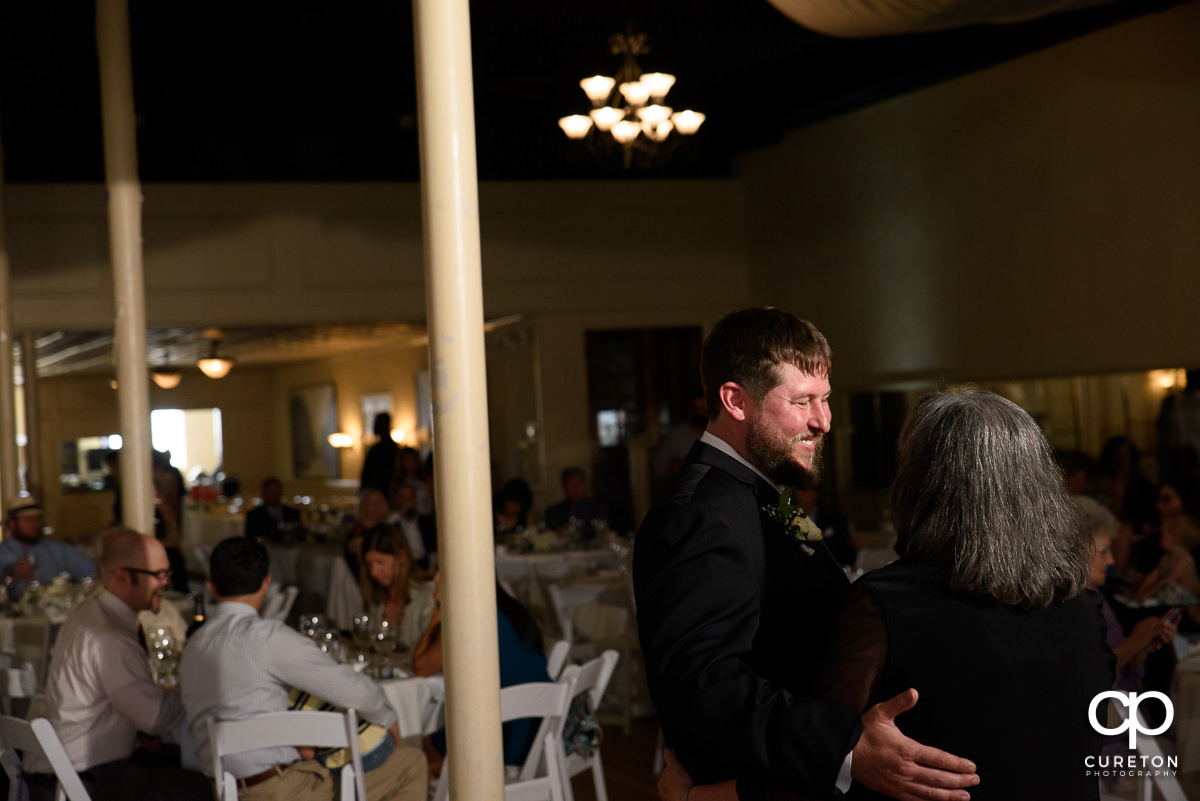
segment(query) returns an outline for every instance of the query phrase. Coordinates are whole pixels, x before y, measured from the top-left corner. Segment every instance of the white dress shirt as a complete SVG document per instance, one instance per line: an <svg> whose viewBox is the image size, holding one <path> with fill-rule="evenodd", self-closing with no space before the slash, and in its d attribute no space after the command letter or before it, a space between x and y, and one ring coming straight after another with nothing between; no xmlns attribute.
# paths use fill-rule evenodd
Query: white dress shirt
<svg viewBox="0 0 1200 801"><path fill-rule="evenodd" d="M46 690L47 717L56 731L73 766L78 771L131 756L138 746L137 731L160 736L183 721L183 707L178 690L167 692L154 683L145 649L138 642L139 621L134 611L120 599L106 590L76 607L62 627L52 656ZM34 772L53 772L47 760L30 757L27 768Z"/></svg>
<svg viewBox="0 0 1200 801"><path fill-rule="evenodd" d="M397 527L404 535L409 545L414 560L419 561L426 557L426 552L419 525L419 515L415 514L410 517L406 517L398 512L392 512L388 518L388 522Z"/></svg>
<svg viewBox="0 0 1200 801"><path fill-rule="evenodd" d="M206 720L212 716L219 720L241 720L260 713L288 711L288 691L293 686L338 706L355 709L361 718L388 728L397 721L397 715L388 702L385 693L369 678L337 663L306 636L278 621L262 619L252 605L236 602L223 602L190 640L182 658L180 680L189 727L195 742L201 768L207 775L212 768ZM259 749L225 758L224 765L237 778L245 778L300 759L295 747Z"/></svg>

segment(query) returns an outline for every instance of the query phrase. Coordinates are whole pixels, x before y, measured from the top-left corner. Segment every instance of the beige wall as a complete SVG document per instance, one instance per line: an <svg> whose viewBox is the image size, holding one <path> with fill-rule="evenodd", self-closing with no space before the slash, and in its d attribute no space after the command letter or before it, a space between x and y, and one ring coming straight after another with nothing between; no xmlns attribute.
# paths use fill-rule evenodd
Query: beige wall
<svg viewBox="0 0 1200 801"><path fill-rule="evenodd" d="M1200 229L1200 4L1191 3L794 133L781 145L745 158L751 298L787 307L813 319L829 337L837 357L838 386L875 386L912 380L1068 375L1199 363Z"/></svg>

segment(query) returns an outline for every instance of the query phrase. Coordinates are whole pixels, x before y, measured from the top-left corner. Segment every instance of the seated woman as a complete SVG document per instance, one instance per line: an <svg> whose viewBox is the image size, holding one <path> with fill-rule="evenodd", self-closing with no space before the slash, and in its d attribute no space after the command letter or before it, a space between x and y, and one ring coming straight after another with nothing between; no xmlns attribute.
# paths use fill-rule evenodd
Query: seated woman
<svg viewBox="0 0 1200 801"><path fill-rule="evenodd" d="M1134 594L1134 600L1140 602L1156 599L1161 605L1188 606L1200 603L1200 580L1192 551L1200 545L1200 525L1189 515L1177 515L1163 519L1160 541L1163 553L1155 567L1143 578Z"/></svg>
<svg viewBox="0 0 1200 801"><path fill-rule="evenodd" d="M1017 405L986 391L932 394L921 401L904 426L898 445L899 467L891 494L900 560L868 574L854 584L838 620L820 694L859 711L914 687L920 694L915 706L896 720L905 735L974 760L981 782L969 790L972 799L1096 799L1099 783L1083 769L1086 757L1100 754L1101 737L1087 721L1092 697L1111 688L1114 672L1095 593L1082 592L1090 576L1090 537L1067 495L1062 474L1038 425ZM682 800L690 782L677 763L659 784L665 798ZM735 797L739 788L730 783L692 788L689 801ZM852 783L848 798L879 798L860 784ZM797 614L797 627L802 637L803 617Z"/></svg>
<svg viewBox="0 0 1200 801"><path fill-rule="evenodd" d="M366 532L362 544L362 567L360 571L360 585L367 615L382 617L398 627L398 642L403 650L409 650L416 644L432 617L435 609L434 586L414 563L407 540L399 531L389 524L380 524Z"/></svg>
<svg viewBox="0 0 1200 801"><path fill-rule="evenodd" d="M522 605L506 593L497 582L496 589L500 688L531 682L549 682L542 635L537 624ZM440 599L440 573L434 576L436 606L433 617L413 652L413 667L415 675L427 677L443 671ZM503 723L504 760L506 765L522 765L539 722L530 718ZM445 731L439 731L425 739L424 746L432 777L436 778L440 773L446 749Z"/></svg>
<svg viewBox="0 0 1200 801"><path fill-rule="evenodd" d="M326 612L328 620L341 630L349 630L355 617L362 615L364 610L364 601L359 579L361 570L362 542L366 531L385 521L388 514L387 501L379 490L367 487L362 493L355 523L346 535L343 545L343 559L333 561L331 568L329 599Z"/></svg>

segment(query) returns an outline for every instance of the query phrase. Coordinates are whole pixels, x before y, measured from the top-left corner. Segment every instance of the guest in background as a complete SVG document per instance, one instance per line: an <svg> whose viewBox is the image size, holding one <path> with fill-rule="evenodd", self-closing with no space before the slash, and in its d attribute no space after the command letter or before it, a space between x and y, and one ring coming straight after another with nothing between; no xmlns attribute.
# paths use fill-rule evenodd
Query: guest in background
<svg viewBox="0 0 1200 801"><path fill-rule="evenodd" d="M819 490L816 480L809 474L801 485L795 488L797 496L802 508L822 532L823 540L840 564L851 567L855 565L859 548L853 537L848 520L819 505Z"/></svg>
<svg viewBox="0 0 1200 801"><path fill-rule="evenodd" d="M391 437L391 415L385 411L376 415L373 425L373 433L378 439L368 450L364 460L360 481L360 491L364 491L368 488L374 488L385 495L389 492L396 475L400 448Z"/></svg>
<svg viewBox="0 0 1200 801"><path fill-rule="evenodd" d="M369 615L382 617L398 627L398 640L406 649L414 646L427 626L435 608L433 582L422 580L426 575L414 563L406 538L392 526L385 523L366 531L362 545L362 566L360 570L360 583L365 609Z"/></svg>
<svg viewBox="0 0 1200 801"><path fill-rule="evenodd" d="M362 490L356 520L351 532L356 532L360 535L382 523L386 523L390 512L387 497L384 492L372 487Z"/></svg>
<svg viewBox="0 0 1200 801"><path fill-rule="evenodd" d="M575 528L580 531L583 539L593 538L597 533L592 521L607 519L607 510L603 504L586 496L586 473L581 467L566 467L561 474L561 481L565 500L546 509L545 516L545 527L562 535Z"/></svg>
<svg viewBox="0 0 1200 801"><path fill-rule="evenodd" d="M655 470L660 479L669 479L680 469L687 457L693 444L704 432L708 422L707 405L702 393L690 399L685 414L685 419L671 428L662 438L655 460Z"/></svg>
<svg viewBox="0 0 1200 801"><path fill-rule="evenodd" d="M1200 370L1187 370L1185 384L1181 391L1165 397L1160 408L1157 424L1157 452L1160 479L1167 479L1185 475L1196 476L1200 466Z"/></svg>
<svg viewBox="0 0 1200 801"><path fill-rule="evenodd" d="M1144 664L1148 656L1159 647L1170 642L1176 634L1177 624L1171 620L1171 614L1146 618L1136 624L1127 637L1107 599L1101 594L1101 609L1106 625L1106 642L1116 655L1116 675L1113 688L1121 692L1141 691L1143 687ZM1092 540L1090 571L1087 589L1098 591L1106 583L1108 567L1113 564L1111 545L1118 528L1118 522L1112 513L1091 498L1075 497L1074 501L1083 515L1086 528L1091 532Z"/></svg>
<svg viewBox="0 0 1200 801"><path fill-rule="evenodd" d="M362 543L364 538L364 530L356 526L347 535L344 541L342 559L333 560L331 567L329 598L326 611L327 618L338 630L347 631L351 629L353 619L363 613L364 601L359 579L361 568Z"/></svg>
<svg viewBox="0 0 1200 801"><path fill-rule="evenodd" d="M283 504L283 488L279 478L269 477L263 481L261 486L262 504L247 512L245 522L245 536L274 543L283 542L282 530L290 526L298 527L300 523L299 510Z"/></svg>
<svg viewBox="0 0 1200 801"><path fill-rule="evenodd" d="M501 688L525 683L549 681L541 631L526 609L515 599L508 595L497 582L496 589L500 683ZM416 676L428 676L443 672L440 597L440 573L434 579L436 607L430 620L413 652L413 669ZM536 731L536 719L522 719L503 724L504 761L506 765L519 765L523 763ZM425 754L429 760L431 776L436 777L440 772L446 749L445 730L424 739Z"/></svg>
<svg viewBox="0 0 1200 801"><path fill-rule="evenodd" d="M399 465L396 477L397 482L406 484L412 488L415 494L418 514L432 516L434 512L434 503L432 483L432 461L430 461L428 471L422 461L419 451L412 447L402 447L399 453Z"/></svg>
<svg viewBox="0 0 1200 801"><path fill-rule="evenodd" d="M1116 436L1104 442L1098 462L1098 497L1117 517L1122 527L1114 546L1114 558L1117 571L1123 574L1130 565L1133 546L1151 534L1156 522L1154 486L1141 472L1139 450L1128 437Z"/></svg>
<svg viewBox="0 0 1200 801"><path fill-rule="evenodd" d="M523 532L528 526L528 514L533 502L531 486L521 478L512 478L495 493L493 500L494 534L498 542L502 542L506 534Z"/></svg>
<svg viewBox="0 0 1200 801"><path fill-rule="evenodd" d="M158 739L182 722L184 713L179 690L164 691L152 678L146 652L139 640L138 612L158 609L171 572L164 547L157 539L126 529L113 529L102 538L100 561L104 590L74 608L62 628L51 661L46 687L46 717L50 720L70 760L93 799L141 799L169 801L176 799L212 799L211 786L197 773L180 769L178 748L169 748ZM33 799L53 799L57 782L46 759L31 757L27 764L33 776L31 783Z"/></svg>
<svg viewBox="0 0 1200 801"><path fill-rule="evenodd" d="M33 579L44 584L50 582L61 573L68 573L72 580L77 582L96 573L95 563L72 544L43 537L43 509L34 499L26 498L13 502L5 519L9 536L0 545L0 578L12 580L8 590L17 596L23 593Z"/></svg>
<svg viewBox="0 0 1200 801"><path fill-rule="evenodd" d="M1069 493L1073 496L1091 496L1091 486L1092 474L1095 468L1095 460L1082 451L1078 450L1058 451L1056 457L1065 475Z"/></svg>
<svg viewBox="0 0 1200 801"><path fill-rule="evenodd" d="M403 534L407 540L413 557L417 565L427 571L431 569L431 560L436 561L437 539L435 517L419 514L417 508L416 492L410 484L397 482L392 491L392 511L387 520Z"/></svg>

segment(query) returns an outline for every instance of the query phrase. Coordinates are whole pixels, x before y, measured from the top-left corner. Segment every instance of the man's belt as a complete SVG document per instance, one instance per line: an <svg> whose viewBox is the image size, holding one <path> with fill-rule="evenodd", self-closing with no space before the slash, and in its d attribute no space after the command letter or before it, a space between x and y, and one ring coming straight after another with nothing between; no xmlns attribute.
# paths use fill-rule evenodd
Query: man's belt
<svg viewBox="0 0 1200 801"><path fill-rule="evenodd" d="M247 789L282 775L285 769L295 763L290 763L286 765L276 765L269 769L258 774L243 778L236 779L238 786L242 789Z"/></svg>

